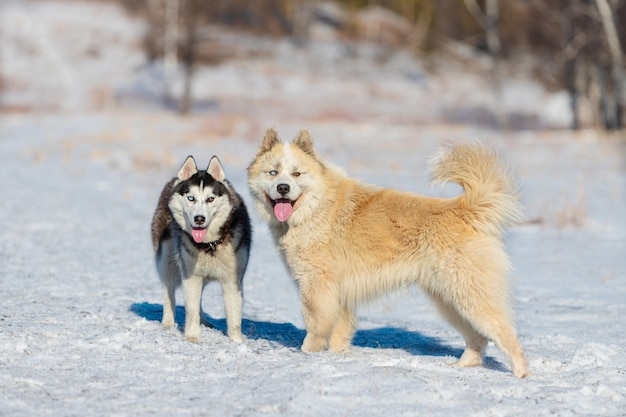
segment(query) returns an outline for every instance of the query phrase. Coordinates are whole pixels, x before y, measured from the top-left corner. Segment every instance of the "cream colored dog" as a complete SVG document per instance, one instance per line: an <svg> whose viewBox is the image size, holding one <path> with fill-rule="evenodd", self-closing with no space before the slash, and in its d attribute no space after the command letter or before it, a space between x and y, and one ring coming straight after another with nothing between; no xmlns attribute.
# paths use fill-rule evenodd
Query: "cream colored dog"
<svg viewBox="0 0 626 417"><path fill-rule="evenodd" d="M463 186L465 193L455 198L434 198L363 184L317 158L309 132L302 130L292 143L282 143L274 129L268 129L255 158L248 169L249 185L258 212L268 223L280 253L299 288L307 334L301 347L304 352L320 351L326 347L335 352L347 352L356 329L355 310L360 303L380 295L414 283L429 295L441 313L465 337L466 349L456 365L461 367L480 366L488 339L493 340L509 358L514 374L521 379L530 373L511 319L507 278L510 266L501 239L505 226L523 219L523 209L517 200L515 183L495 152L476 142L464 143L443 149L433 160L432 177L437 182L453 181Z"/></svg>

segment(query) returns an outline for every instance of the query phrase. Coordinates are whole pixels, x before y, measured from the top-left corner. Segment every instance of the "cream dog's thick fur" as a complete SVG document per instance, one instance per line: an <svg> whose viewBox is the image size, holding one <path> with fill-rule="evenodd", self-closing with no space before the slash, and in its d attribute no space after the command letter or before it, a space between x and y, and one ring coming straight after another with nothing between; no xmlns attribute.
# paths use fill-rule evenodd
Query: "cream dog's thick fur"
<svg viewBox="0 0 626 417"><path fill-rule="evenodd" d="M347 352L356 329L355 308L362 302L387 292L415 283L429 295L441 313L464 337L467 348L456 365L465 367L481 365L488 339L492 339L509 358L514 374L522 379L530 373L511 319L507 278L510 266L501 238L505 226L523 219L523 209L517 200L515 183L495 152L476 142L463 143L445 148L433 159L432 176L438 182L453 181L463 186L465 193L455 198L434 198L363 184L319 160L314 151L311 136L303 129L292 143L282 143L274 129L268 129L255 158L248 169L250 189L258 212L268 222L280 254L299 288L307 334L302 347L302 351L319 351L327 347L334 352Z"/></svg>

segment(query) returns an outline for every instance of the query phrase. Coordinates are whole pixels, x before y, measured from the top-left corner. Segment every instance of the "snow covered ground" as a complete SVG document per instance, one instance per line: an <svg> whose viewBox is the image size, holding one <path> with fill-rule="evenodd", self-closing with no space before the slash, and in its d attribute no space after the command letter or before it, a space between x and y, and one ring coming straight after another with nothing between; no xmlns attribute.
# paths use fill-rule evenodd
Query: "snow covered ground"
<svg viewBox="0 0 626 417"><path fill-rule="evenodd" d="M38 110L0 114L0 172L2 176L0 215L0 416L272 415L307 416L449 416L626 416L626 144L591 132L543 131L502 132L468 125L441 124L436 111L431 119L411 115L411 109L430 100L433 108L446 109L445 100L424 90L422 99L406 92L405 78L393 75L393 68L361 63L362 76L349 79L329 63L323 75L303 70L275 73L286 66L284 56L277 63L261 61L229 63L207 72L204 84L226 77L214 98L216 106L183 119L164 109L114 105L99 108L84 92L99 79L100 67L77 62L85 81L68 102L51 81L10 90L15 107ZM439 318L426 298L415 289L386 297L362 309L352 354L300 353L304 331L296 290L274 251L267 229L253 212L254 243L245 280L244 327L247 342L240 346L227 339L220 290L216 284L206 288L202 303L217 329L202 328L202 344L187 343L181 333L185 313L179 292L178 329L164 330L159 322L162 312L161 288L153 265L149 225L159 192L189 153L204 165L214 153L220 156L230 180L252 208L244 174L266 126L275 125L284 139L291 139L302 125L311 131L320 155L368 182L433 195L452 195L456 188L429 188L425 162L440 144L453 139L478 138L495 145L509 158L521 181L529 221L507 233L507 247L516 270L513 282L518 331L533 373L521 382L513 376L502 353L490 344L485 368L459 369L447 366L463 352L462 338ZM15 81L29 69L11 39L24 39L4 24L8 15L13 23L28 10L28 21L41 25L72 12L41 13L48 3L4 2L1 53L11 53L11 65L3 61L3 78ZM112 92L136 91L131 72L102 84ZM376 106L361 102L372 96L350 96L374 90L387 105ZM246 104L243 84L256 98ZM226 94L238 81L242 91ZM46 39L57 47L63 38ZM334 91L341 100L328 102ZM316 111L306 112L306 102Z"/></svg>
<svg viewBox="0 0 626 417"><path fill-rule="evenodd" d="M346 167L350 173L376 183L433 194L449 193L426 187L425 161L439 143L453 137L479 136L495 144L512 159L524 185L524 199L533 223L515 228L506 237L516 271L514 285L519 332L534 374L521 382L510 373L508 363L498 349L490 345L486 368L460 370L446 366L462 353L462 339L436 316L428 301L417 290L387 297L360 311L360 324L351 355L303 354L298 349L304 335L296 292L273 249L266 228L255 215L253 254L245 281L244 331L249 341L237 346L224 336L224 315L218 286L209 286L204 297L205 308L218 329L203 329L201 345L186 343L179 329L164 331L159 322L162 310L160 285L153 267L148 225L160 189L188 153L207 163L212 153L221 156L232 182L249 202L244 169L254 153L261 133L195 139L207 121L202 117L182 119L162 114L111 113L67 116L5 116L2 120L0 150L3 177L0 225L0 252L3 302L0 314L0 402L3 415L383 415L623 415L626 405L626 361L624 357L626 300L624 144L595 139L593 134L574 136L564 133L503 134L490 131L322 123L309 125L323 156ZM294 125L281 129L286 139L296 133ZM178 310L181 329L183 309Z"/></svg>

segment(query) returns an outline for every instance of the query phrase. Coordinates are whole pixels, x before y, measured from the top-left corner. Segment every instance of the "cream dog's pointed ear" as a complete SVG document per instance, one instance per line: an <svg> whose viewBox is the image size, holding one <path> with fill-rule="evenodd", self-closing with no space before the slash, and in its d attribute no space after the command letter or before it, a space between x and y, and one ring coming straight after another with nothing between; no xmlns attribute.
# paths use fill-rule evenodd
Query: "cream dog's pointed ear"
<svg viewBox="0 0 626 417"><path fill-rule="evenodd" d="M210 161L208 166L207 171L215 180L222 182L226 179L224 170L217 156L213 156Z"/></svg>
<svg viewBox="0 0 626 417"><path fill-rule="evenodd" d="M313 155L315 154L313 144L312 138L307 129L302 128L298 134L298 136L294 139L293 144L300 148L303 151L308 154Z"/></svg>
<svg viewBox="0 0 626 417"><path fill-rule="evenodd" d="M263 138L259 149L256 155L260 155L272 149L277 144L282 143L275 128L270 126L265 133Z"/></svg>
<svg viewBox="0 0 626 417"><path fill-rule="evenodd" d="M197 172L197 167L194 159L192 155L188 156L183 164L179 170L177 176L178 180L183 181L187 180Z"/></svg>

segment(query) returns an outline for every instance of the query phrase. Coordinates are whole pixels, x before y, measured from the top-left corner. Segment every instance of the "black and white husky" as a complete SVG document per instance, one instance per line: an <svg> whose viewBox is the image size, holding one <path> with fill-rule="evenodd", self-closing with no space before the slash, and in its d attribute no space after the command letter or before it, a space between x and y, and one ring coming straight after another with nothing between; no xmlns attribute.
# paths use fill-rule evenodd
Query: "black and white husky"
<svg viewBox="0 0 626 417"><path fill-rule="evenodd" d="M213 156L206 171L198 170L194 158L189 155L180 169L177 176L166 184L161 194L151 225L151 232L157 268L164 290L163 316L162 323L167 329L175 323L175 290L182 282L186 315L184 336L187 340L196 343L200 341L200 321L211 328L204 316L201 306L201 298L204 287L209 281L216 280L221 284L225 306L228 335L235 342L244 342L241 331L242 311L242 282L248 260L251 241L251 229L249 217L243 201L227 180L218 158Z"/></svg>

